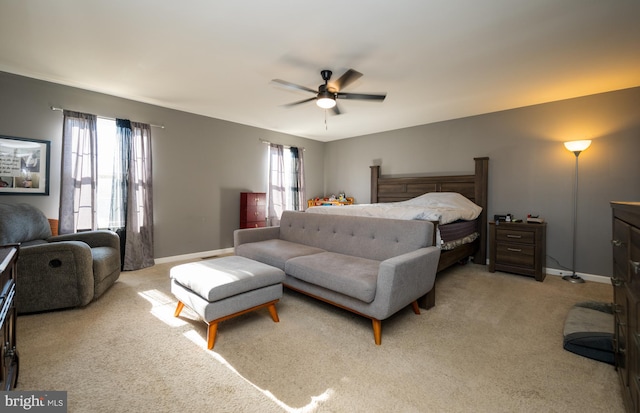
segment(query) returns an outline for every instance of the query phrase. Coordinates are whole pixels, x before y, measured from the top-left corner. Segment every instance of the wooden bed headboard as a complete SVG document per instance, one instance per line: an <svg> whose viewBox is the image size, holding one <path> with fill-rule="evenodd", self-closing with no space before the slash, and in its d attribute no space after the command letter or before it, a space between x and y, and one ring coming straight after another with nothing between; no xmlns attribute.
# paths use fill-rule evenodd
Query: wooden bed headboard
<svg viewBox="0 0 640 413"><path fill-rule="evenodd" d="M474 262L485 265L486 259L488 191L488 157L474 158L475 164L475 173L466 175L419 176L405 177L381 177L380 166L371 166L371 203L378 203L402 201L414 198L428 192L455 192L460 193L481 207L482 212L479 218L478 227L480 245L474 256Z"/></svg>

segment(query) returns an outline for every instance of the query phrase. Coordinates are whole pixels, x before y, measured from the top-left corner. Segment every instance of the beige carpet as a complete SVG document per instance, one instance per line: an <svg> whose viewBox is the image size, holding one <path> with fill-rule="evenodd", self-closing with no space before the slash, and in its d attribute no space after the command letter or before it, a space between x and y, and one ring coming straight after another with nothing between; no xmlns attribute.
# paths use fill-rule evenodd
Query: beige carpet
<svg viewBox="0 0 640 413"><path fill-rule="evenodd" d="M179 319L172 317L176 302L169 292L168 270L175 262L125 274L103 297L85 308L18 317L18 343L21 359L19 390L68 390L69 412L534 412L624 412L617 375L612 366L575 355L562 349L563 320L573 303L589 300L612 301L612 286L597 283L571 284L549 275L542 284L528 277L499 273L488 273L483 265L457 266L438 277L436 307L417 316L408 307L383 323L382 346L374 346L371 321L287 290L278 307L280 323L274 323L265 309L220 324L215 351L206 351L206 325L185 309Z"/></svg>

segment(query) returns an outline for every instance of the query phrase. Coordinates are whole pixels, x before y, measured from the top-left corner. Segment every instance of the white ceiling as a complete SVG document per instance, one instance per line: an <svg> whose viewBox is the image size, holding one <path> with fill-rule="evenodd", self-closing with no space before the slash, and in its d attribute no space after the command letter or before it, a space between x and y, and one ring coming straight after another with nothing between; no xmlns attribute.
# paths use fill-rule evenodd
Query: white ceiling
<svg viewBox="0 0 640 413"><path fill-rule="evenodd" d="M0 0L0 70L171 108L322 141L344 138L626 88L640 86L640 0L323 0L188 0ZM335 79L350 67L365 75L343 91L361 93L388 93L385 102L339 101L340 116L327 115L311 102L288 109L281 105L313 96L271 84L274 77L314 89L321 84L320 69L331 69Z"/></svg>

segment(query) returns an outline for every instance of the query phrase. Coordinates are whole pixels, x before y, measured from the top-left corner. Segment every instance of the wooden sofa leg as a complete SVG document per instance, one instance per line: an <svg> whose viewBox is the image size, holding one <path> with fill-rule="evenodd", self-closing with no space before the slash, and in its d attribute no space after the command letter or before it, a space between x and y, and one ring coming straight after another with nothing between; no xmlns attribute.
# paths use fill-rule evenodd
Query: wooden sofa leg
<svg viewBox="0 0 640 413"><path fill-rule="evenodd" d="M372 319L372 321L374 336L375 344L377 345L381 345L381 320L376 319Z"/></svg>
<svg viewBox="0 0 640 413"><path fill-rule="evenodd" d="M207 346L208 350L210 350L214 348L217 333L218 323L217 321L213 321L215 322L208 323L208 328L207 333L208 339Z"/></svg>
<svg viewBox="0 0 640 413"><path fill-rule="evenodd" d="M412 307L415 314L419 315L420 313L419 305L417 300L413 302L412 303Z"/></svg>
<svg viewBox="0 0 640 413"><path fill-rule="evenodd" d="M180 301L178 301L177 307L174 313L174 317L178 317L179 316L181 312L184 307L184 303L183 303Z"/></svg>

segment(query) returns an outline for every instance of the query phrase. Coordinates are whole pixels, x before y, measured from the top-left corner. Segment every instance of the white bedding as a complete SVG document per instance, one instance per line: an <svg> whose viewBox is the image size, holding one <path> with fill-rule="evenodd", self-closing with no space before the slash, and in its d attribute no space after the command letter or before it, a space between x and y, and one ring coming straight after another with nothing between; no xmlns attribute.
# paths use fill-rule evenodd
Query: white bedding
<svg viewBox="0 0 640 413"><path fill-rule="evenodd" d="M306 212L313 213L363 216L409 220L425 220L436 221L443 225L460 220L471 220L476 219L483 209L459 193L447 192L431 192L406 201L374 204L362 204L339 206L317 206L308 208Z"/></svg>

